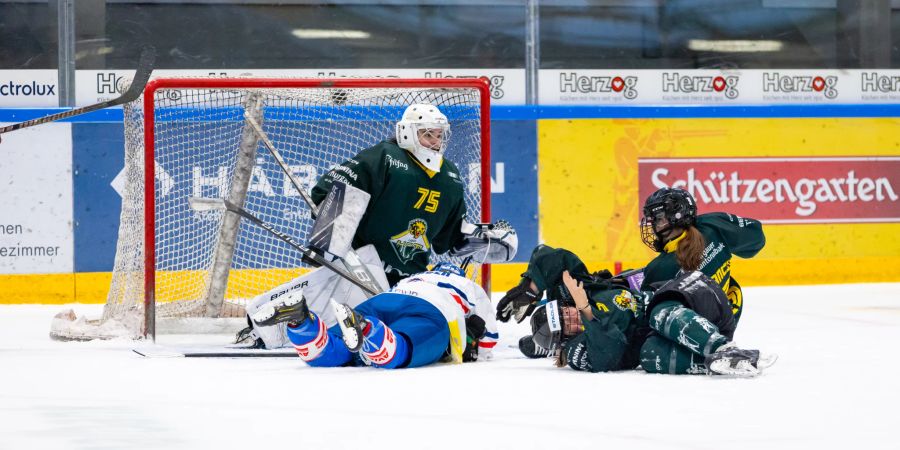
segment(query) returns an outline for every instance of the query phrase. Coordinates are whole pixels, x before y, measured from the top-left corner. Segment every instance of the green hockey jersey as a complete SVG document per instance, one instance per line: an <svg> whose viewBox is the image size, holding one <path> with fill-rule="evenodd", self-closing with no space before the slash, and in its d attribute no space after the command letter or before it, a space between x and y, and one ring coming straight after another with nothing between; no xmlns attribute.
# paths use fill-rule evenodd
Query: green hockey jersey
<svg viewBox="0 0 900 450"><path fill-rule="evenodd" d="M695 225L706 241L699 270L717 282L729 298L736 322L739 318L743 307L741 288L731 275L731 262L732 254L746 259L754 256L765 246L765 238L760 221L725 213L718 212L699 215ZM683 235L666 244L665 249L645 267L642 290L649 290L651 284L674 279L680 270L674 251Z"/></svg>
<svg viewBox="0 0 900 450"><path fill-rule="evenodd" d="M640 349L649 332L645 312L648 295L590 275L579 257L568 250L541 245L533 251L526 272L522 275L531 279L539 289L547 292L548 300L558 300L565 304L573 305L571 297L562 280L563 271L568 271L575 278L581 281L588 296L593 316L592 320L582 322L584 332L572 338L565 346L567 364L574 369L593 372L633 369L640 363Z"/></svg>
<svg viewBox="0 0 900 450"><path fill-rule="evenodd" d="M462 239L461 224L466 212L463 180L457 168L448 160L444 158L439 172L432 172L420 164L410 153L396 145L394 141L386 140L361 152L353 158L335 167L319 179L312 191L312 199L317 205L326 197L332 183L336 180L363 190L372 196L354 237L353 248L373 243L384 265L389 284L393 285L406 276L426 270L432 252L440 254L448 251Z"/></svg>

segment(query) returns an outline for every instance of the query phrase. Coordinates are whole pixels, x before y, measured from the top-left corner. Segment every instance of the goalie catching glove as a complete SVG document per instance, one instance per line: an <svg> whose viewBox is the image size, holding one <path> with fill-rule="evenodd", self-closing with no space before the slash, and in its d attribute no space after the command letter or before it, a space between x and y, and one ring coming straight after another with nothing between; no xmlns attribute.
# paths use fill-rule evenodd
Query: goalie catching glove
<svg viewBox="0 0 900 450"><path fill-rule="evenodd" d="M543 294L539 291L532 289L532 280L524 276L519 284L507 292L497 305L497 310L496 319L502 322L508 322L511 316L515 316L517 323L520 323L534 311Z"/></svg>
<svg viewBox="0 0 900 450"><path fill-rule="evenodd" d="M500 220L493 224L471 224L463 221L461 229L464 239L450 251L450 255L458 257L470 257L477 263L499 263L511 261L517 253L518 240L516 232L507 221Z"/></svg>

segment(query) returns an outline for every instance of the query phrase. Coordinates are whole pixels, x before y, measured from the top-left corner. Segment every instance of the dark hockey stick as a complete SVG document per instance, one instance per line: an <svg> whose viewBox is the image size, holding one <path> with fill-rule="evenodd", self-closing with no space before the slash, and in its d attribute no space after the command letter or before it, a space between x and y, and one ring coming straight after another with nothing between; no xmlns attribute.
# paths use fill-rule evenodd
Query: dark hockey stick
<svg viewBox="0 0 900 450"><path fill-rule="evenodd" d="M155 59L155 49L149 45L142 51L135 75L129 87L122 95L115 99L58 113L35 119L30 120L0 128L0 135L20 129L60 120L106 108L121 105L138 99L142 93L151 75Z"/></svg>
<svg viewBox="0 0 900 450"><path fill-rule="evenodd" d="M319 210L309 195L302 187L300 183L290 171L281 155L255 118L250 115L245 113L245 118L283 171L287 176L296 190L302 197L307 204L311 211L312 217L315 218L319 215ZM375 282L375 278L368 268L360 259L352 248L344 255L337 255L347 270L357 278L359 282L368 286L365 290L374 294L380 293L383 289Z"/></svg>
<svg viewBox="0 0 900 450"><path fill-rule="evenodd" d="M227 347L224 349L177 349L168 350L164 348L160 349L150 348L134 348L133 352L143 357L150 358L261 358L297 358L297 353L293 350L285 350L275 349L271 350L263 349L232 349Z"/></svg>
<svg viewBox="0 0 900 450"><path fill-rule="evenodd" d="M280 231L270 224L260 219L245 209L223 199L203 198L189 197L189 203L191 208L197 211L227 210L237 214L249 220L277 237L284 242L301 252L304 256L317 263L328 268L340 276L346 279L360 288L369 295L373 296L379 293L366 284L357 279L357 277L346 272L324 256L309 248L297 243L288 235Z"/></svg>

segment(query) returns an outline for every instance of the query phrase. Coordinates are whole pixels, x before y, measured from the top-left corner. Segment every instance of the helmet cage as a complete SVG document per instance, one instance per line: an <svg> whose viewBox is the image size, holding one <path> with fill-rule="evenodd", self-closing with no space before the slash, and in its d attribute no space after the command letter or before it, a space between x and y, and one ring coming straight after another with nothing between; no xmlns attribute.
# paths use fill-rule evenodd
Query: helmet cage
<svg viewBox="0 0 900 450"><path fill-rule="evenodd" d="M583 327L580 316L576 308L572 306L561 306L557 300L549 302L534 312L531 319L532 338L535 345L549 352L548 357L556 357L569 339L583 332Z"/></svg>
<svg viewBox="0 0 900 450"><path fill-rule="evenodd" d="M672 229L677 228L685 229L691 226L696 222L697 208L694 199L687 191L676 188L663 188L650 195L643 209L643 216L640 224L642 241L653 250L659 252L669 240L669 235ZM664 220L665 226L659 226Z"/></svg>

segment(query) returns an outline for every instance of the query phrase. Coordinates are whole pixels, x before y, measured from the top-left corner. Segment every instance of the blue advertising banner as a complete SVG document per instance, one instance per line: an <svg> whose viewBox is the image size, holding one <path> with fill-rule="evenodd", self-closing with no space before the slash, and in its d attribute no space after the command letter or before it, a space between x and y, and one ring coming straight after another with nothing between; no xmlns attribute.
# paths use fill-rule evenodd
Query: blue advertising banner
<svg viewBox="0 0 900 450"><path fill-rule="evenodd" d="M124 165L124 136L122 123L73 123L72 128L73 154L74 215L75 272L107 272L112 271L118 233L121 198L111 184Z"/></svg>
<svg viewBox="0 0 900 450"><path fill-rule="evenodd" d="M123 125L111 123L75 123L73 127L74 201L75 236L75 272L107 272L113 269L122 198L117 190L124 187L124 175L120 175L124 165ZM506 219L518 230L520 249L530 249L537 245L537 189L535 121L530 120L495 121L492 125L492 159L491 163L492 219ZM178 221L192 229L177 236L165 234L168 228L162 223L158 224L157 241L175 242L184 250L206 248L200 241L215 236L216 231L204 229L210 222L188 208L187 198L191 196L222 196L216 180L229 163L211 157L178 164L157 157L158 190L162 195L157 206L176 209L165 216L171 221ZM308 216L299 216L297 211L305 209L274 161L262 154L257 157L257 166L247 202L263 220L285 224L283 231L302 237L310 225ZM237 248L236 259L246 262L241 266L256 267L254 254L259 248ZM308 189L322 173L311 173L298 166L298 176ZM198 153L211 155L217 151L212 144L199 141L193 143ZM271 250L287 255L295 253L277 240L264 244ZM242 233L258 234L247 224L242 224ZM517 254L516 261L528 261L528 251ZM282 204L288 206L295 203L296 207L262 207L266 205ZM238 126L229 134L240 135ZM180 267L180 269L198 269L198 267ZM165 135L165 125L158 132Z"/></svg>
<svg viewBox="0 0 900 450"><path fill-rule="evenodd" d="M519 262L527 262L531 251L538 243L538 193L536 120L493 120L491 126L491 176L492 180L491 211L492 221L503 219L509 221L517 231L519 242L519 251L514 261Z"/></svg>

